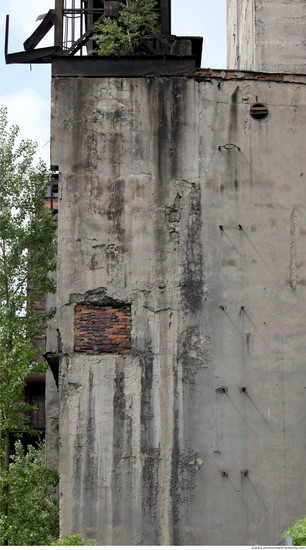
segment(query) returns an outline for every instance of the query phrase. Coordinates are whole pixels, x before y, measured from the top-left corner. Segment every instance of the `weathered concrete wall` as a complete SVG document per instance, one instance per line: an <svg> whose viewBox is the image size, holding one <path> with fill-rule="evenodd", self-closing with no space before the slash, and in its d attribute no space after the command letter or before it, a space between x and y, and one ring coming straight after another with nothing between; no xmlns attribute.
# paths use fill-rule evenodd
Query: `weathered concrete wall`
<svg viewBox="0 0 306 550"><path fill-rule="evenodd" d="M256 55L258 52L255 53L255 23L254 4L253 0L228 0L227 7L227 31L228 35L227 42L227 51L228 67L231 68L250 70L255 70Z"/></svg>
<svg viewBox="0 0 306 550"><path fill-rule="evenodd" d="M256 71L299 73L305 74L306 42L306 32L304 23L306 15L306 6L304 0L228 0L227 8L228 18L228 67Z"/></svg>
<svg viewBox="0 0 306 550"><path fill-rule="evenodd" d="M46 461L48 466L58 468L59 452L59 395L58 390L53 373L49 369L46 373L46 387L45 416L46 427L45 431L46 453ZM56 320L51 320L46 333L46 351L51 352L57 356L58 355L59 345ZM56 294L48 294L46 304L47 310L56 307Z"/></svg>
<svg viewBox="0 0 306 550"><path fill-rule="evenodd" d="M54 78L52 88L52 164L59 166L61 176L58 232L59 242L57 308L62 357L60 371L60 418L61 530L97 538L100 545L232 545L273 544L281 541L282 530L305 513L306 501L304 474L306 403L305 327L306 243L304 138L306 121L306 84L196 77L151 78ZM78 304L132 304L132 350L128 355L74 353L74 307ZM256 97L269 107L269 116L260 122L252 119L248 112ZM221 148L230 142L237 148Z"/></svg>

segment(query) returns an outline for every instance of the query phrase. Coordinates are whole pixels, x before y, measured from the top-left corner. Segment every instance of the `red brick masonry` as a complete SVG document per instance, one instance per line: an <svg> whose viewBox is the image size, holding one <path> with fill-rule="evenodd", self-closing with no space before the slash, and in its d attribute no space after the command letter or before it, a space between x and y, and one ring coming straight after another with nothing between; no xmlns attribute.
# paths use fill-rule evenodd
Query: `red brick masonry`
<svg viewBox="0 0 306 550"><path fill-rule="evenodd" d="M224 80L250 80L267 81L284 82L291 83L306 84L305 75L300 74L274 73L260 72L237 70L222 70L206 68L196 70L196 72L192 74L192 77L200 78L202 80L209 80L212 78L220 78Z"/></svg>
<svg viewBox="0 0 306 550"><path fill-rule="evenodd" d="M74 352L91 353L129 354L131 350L131 306L128 305L120 306L76 305L75 310L74 343Z"/></svg>

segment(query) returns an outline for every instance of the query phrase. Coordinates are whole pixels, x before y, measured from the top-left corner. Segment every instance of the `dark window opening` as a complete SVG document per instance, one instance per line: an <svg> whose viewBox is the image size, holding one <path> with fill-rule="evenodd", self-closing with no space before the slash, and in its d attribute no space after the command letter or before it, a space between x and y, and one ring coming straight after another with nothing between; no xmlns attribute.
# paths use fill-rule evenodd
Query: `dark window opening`
<svg viewBox="0 0 306 550"><path fill-rule="evenodd" d="M26 385L25 392L25 402L35 408L29 413L30 421L29 426L40 431L45 431L45 381L28 381ZM45 375L37 375L37 379L39 377Z"/></svg>

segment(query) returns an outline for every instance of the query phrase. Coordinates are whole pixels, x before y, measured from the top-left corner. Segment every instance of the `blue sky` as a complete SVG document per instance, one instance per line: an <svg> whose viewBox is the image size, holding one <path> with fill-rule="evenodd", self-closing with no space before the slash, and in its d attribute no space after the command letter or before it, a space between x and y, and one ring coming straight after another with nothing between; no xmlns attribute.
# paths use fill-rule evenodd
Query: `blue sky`
<svg viewBox="0 0 306 550"><path fill-rule="evenodd" d="M39 147L39 155L49 164L50 102L50 65L5 65L3 53L0 59L0 105L7 105L9 114L9 124L17 124L20 128L20 136L37 140ZM204 45L202 67L221 68L226 68L226 0L172 0L172 33L180 35L204 36ZM3 51L4 47L5 19L6 14L10 14L10 34L9 49L10 53L23 50L23 42L37 27L36 17L54 7L54 0L0 0L0 39ZM42 45L52 45L53 33L51 29Z"/></svg>

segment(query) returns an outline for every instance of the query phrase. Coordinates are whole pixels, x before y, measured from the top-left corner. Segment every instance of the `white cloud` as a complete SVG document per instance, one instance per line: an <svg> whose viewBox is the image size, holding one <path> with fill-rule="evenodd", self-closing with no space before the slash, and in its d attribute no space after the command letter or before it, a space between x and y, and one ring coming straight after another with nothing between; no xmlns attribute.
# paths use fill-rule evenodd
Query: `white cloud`
<svg viewBox="0 0 306 550"><path fill-rule="evenodd" d="M38 152L37 157L41 157L49 165L50 136L49 113L50 105L49 101L35 90L31 88L20 88L13 94L7 95L0 95L0 105L6 105L8 109L8 121L9 125L17 124L20 128L19 139L30 139L38 142Z"/></svg>

